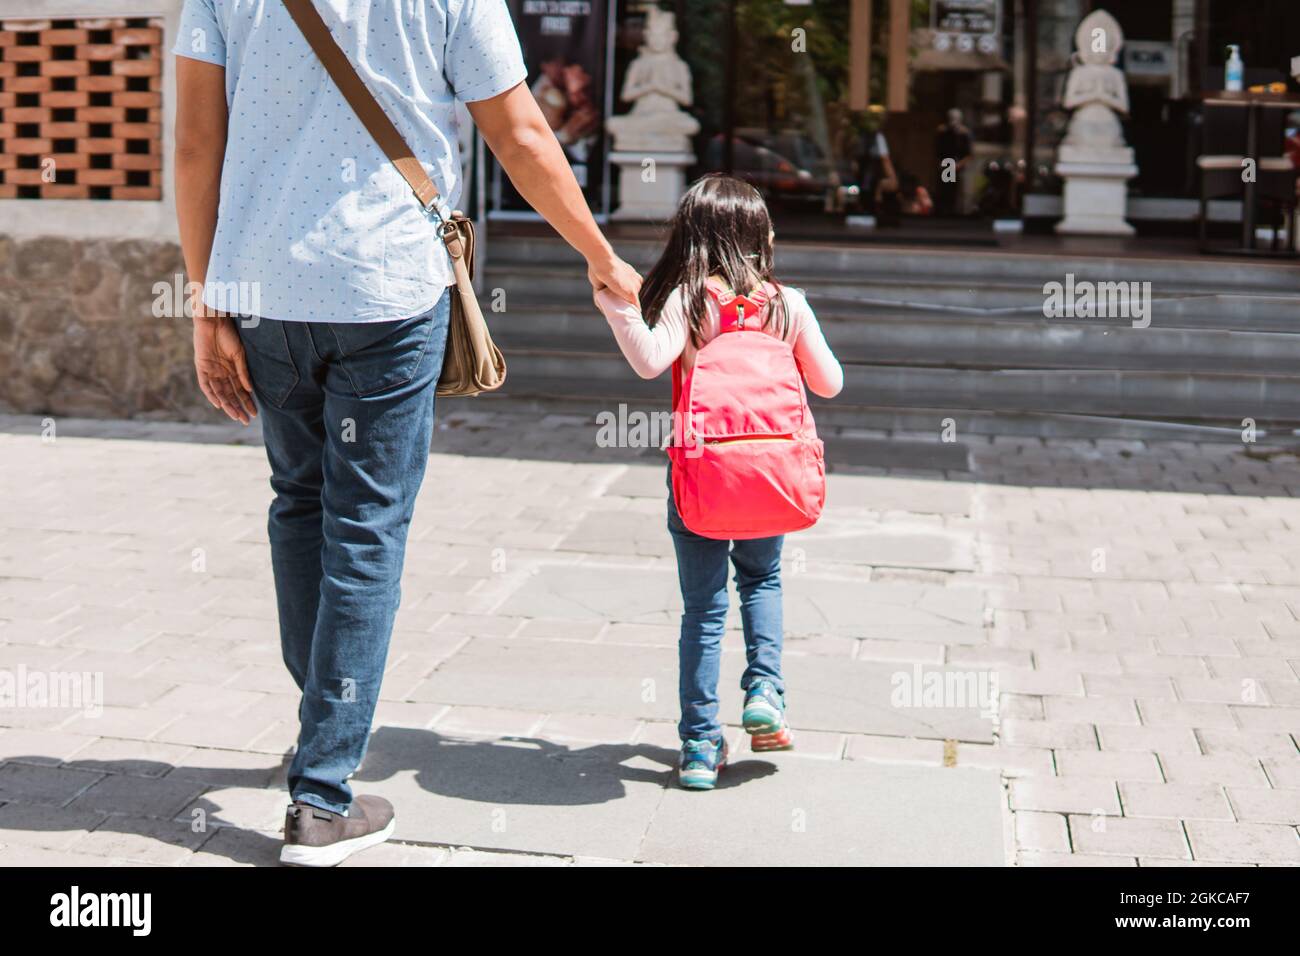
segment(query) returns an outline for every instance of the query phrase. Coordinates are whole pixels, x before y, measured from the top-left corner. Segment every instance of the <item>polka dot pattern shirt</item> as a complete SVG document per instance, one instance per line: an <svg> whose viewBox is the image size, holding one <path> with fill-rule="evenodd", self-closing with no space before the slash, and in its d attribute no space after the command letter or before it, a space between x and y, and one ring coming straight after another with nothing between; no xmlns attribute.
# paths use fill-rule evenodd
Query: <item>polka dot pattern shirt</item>
<svg viewBox="0 0 1300 956"><path fill-rule="evenodd" d="M431 221L330 80L280 0L185 0L173 53L224 67L229 119L217 228L206 278L204 301L213 308L283 320L343 322L393 321L428 311L453 279L447 255ZM313 0L332 34L435 182L449 208L457 205L462 189L455 100L471 102L496 96L523 81L527 72L505 0Z"/></svg>

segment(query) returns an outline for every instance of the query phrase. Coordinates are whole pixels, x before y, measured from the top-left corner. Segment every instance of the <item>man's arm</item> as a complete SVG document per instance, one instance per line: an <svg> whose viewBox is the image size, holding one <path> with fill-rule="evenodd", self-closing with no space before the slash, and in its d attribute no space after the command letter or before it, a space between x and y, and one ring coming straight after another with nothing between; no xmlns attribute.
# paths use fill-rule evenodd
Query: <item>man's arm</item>
<svg viewBox="0 0 1300 956"><path fill-rule="evenodd" d="M176 112L175 179L178 223L188 279L200 285L204 282L216 227L221 173L226 143L227 120L225 68L179 55L177 61L178 107Z"/></svg>
<svg viewBox="0 0 1300 956"><path fill-rule="evenodd" d="M575 179L566 156L527 86L521 82L510 90L488 99L466 104L486 142L521 195L558 233L586 259L593 290L607 288L624 300L636 303L642 277L615 253L590 214L586 199Z"/></svg>
<svg viewBox="0 0 1300 956"><path fill-rule="evenodd" d="M243 349L232 319L212 314L202 303L202 292L216 229L221 174L225 151L228 119L224 67L177 55L177 93L175 165L175 190L179 232L188 280L196 290L191 299L193 318L196 374L200 388L213 406L224 410L229 417L246 424L256 412Z"/></svg>

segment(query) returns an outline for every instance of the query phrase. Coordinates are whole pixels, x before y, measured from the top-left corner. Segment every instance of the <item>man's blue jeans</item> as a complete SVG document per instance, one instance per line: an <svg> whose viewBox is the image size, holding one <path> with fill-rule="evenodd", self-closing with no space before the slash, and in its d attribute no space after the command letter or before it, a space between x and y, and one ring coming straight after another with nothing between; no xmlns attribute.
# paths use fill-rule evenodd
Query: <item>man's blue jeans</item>
<svg viewBox="0 0 1300 956"><path fill-rule="evenodd" d="M785 692L780 666L783 641L782 591L780 569L783 536L729 542L702 537L689 530L679 517L670 487L668 499L668 527L674 543L684 607L679 638L679 690L681 717L678 728L680 739L717 739L722 733L717 691L720 669L721 646L729 603L727 588L728 556L735 568L748 666L741 677L742 690L758 679L770 679L781 694Z"/></svg>
<svg viewBox="0 0 1300 956"><path fill-rule="evenodd" d="M292 799L345 814L353 798L347 781L365 754L399 599L407 531L430 452L437 381L441 373L449 319L449 296L445 293L429 313L399 322L344 324L237 319L260 412L274 493L268 524L284 661L301 690L299 744L288 773Z"/></svg>

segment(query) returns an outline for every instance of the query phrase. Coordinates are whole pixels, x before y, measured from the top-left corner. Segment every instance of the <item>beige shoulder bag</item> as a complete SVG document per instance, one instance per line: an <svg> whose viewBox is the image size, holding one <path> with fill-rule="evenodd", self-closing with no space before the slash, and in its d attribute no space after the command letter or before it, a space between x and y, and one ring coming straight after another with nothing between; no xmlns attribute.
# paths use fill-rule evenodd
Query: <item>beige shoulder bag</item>
<svg viewBox="0 0 1300 956"><path fill-rule="evenodd" d="M336 42L310 0L283 0L286 7L323 66L359 119L411 188L423 209L437 220L440 236L450 254L456 282L452 292L450 325L442 373L436 389L438 396L470 396L499 388L507 378L504 358L493 342L472 285L475 244L473 222L458 210L445 217L439 213L437 188Z"/></svg>

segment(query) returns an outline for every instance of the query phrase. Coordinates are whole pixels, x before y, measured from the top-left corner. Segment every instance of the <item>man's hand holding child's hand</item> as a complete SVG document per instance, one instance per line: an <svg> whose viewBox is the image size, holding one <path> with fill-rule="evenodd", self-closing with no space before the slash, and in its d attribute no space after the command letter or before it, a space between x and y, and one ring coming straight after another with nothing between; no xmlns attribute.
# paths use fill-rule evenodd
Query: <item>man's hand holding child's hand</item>
<svg viewBox="0 0 1300 956"><path fill-rule="evenodd" d="M593 289L593 296L603 289L607 289L627 302L636 304L643 279L637 271L611 251L607 258L588 260L588 276Z"/></svg>

